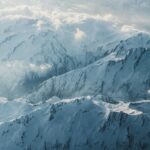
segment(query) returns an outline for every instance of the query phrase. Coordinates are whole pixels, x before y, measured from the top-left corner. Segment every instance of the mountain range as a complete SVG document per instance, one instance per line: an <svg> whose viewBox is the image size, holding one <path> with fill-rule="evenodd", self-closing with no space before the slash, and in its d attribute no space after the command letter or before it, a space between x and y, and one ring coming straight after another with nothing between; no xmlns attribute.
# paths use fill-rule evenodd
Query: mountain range
<svg viewBox="0 0 150 150"><path fill-rule="evenodd" d="M150 37L149 33L136 30L125 31L119 27L114 25L99 17L95 18L83 14L77 18L70 18L75 15L71 13L68 18L53 21L52 18L37 16L14 15L9 14L0 20L0 118L0 150L96 150L100 149L105 150L125 150L129 149L134 150L146 150L150 149L150 113L149 102L150 96ZM32 13L24 8L23 12ZM61 22L65 22L62 26Z"/></svg>

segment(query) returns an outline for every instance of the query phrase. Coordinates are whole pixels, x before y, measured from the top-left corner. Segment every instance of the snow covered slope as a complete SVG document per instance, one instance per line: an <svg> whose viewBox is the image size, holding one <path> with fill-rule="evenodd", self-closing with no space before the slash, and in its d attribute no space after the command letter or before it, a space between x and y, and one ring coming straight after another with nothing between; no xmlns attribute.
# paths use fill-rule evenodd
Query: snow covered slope
<svg viewBox="0 0 150 150"><path fill-rule="evenodd" d="M0 150L101 150L150 150L150 123L149 119L150 115L150 66L150 35L125 26L119 25L110 21L108 16L103 17L98 15L96 16L80 13L68 12L57 12L42 11L37 8L24 6L18 8L4 9L0 10Z"/></svg>
<svg viewBox="0 0 150 150"><path fill-rule="evenodd" d="M44 104L37 105L30 108L33 111L27 111L23 116L17 117L13 120L6 122L1 123L0 128L0 149L7 150L24 150L28 149L39 150L47 150L45 149L54 150L60 150L64 149L77 150L75 149L82 150L84 149L89 150L106 149L110 150L114 149L115 150L124 149L122 150L131 149L150 149L150 144L149 142L150 138L149 134L150 130L149 113L149 101L144 101L132 103L125 103L121 102L117 104L109 103L102 101L101 96L93 98L89 96L87 97L77 98L70 100L65 100L53 103L48 102ZM24 104L25 106L29 104Z"/></svg>
<svg viewBox="0 0 150 150"><path fill-rule="evenodd" d="M0 12L0 35L0 63L1 61L0 67L2 71L0 73L0 96L4 96L10 99L17 98L31 92L38 84L51 77L60 75L72 70L86 66L102 57L103 55L112 51L112 48L118 40L123 39L129 35L124 34L117 30L117 27L112 27L111 24L99 19L88 16L81 15L82 19L72 24L68 22L71 15L74 22L76 18L75 14L71 14L65 17L66 21L63 25L59 27L55 22L52 17L40 15L40 16L26 7L19 8L20 15L19 16L15 9L7 13L7 9ZM58 17L58 21L61 23L62 19Z"/></svg>
<svg viewBox="0 0 150 150"><path fill-rule="evenodd" d="M117 54L123 56L116 56L119 57L125 57L130 49L143 48L149 48L149 44L150 36L143 33L137 35L139 36L132 37L128 39L127 38L136 33L124 33L117 27L113 26L108 22L99 18L94 18L90 16L81 15L79 20L74 20L76 19L74 14L71 14L65 18L66 20L64 24L59 27L52 18L52 17L43 16L37 17L32 11L25 8L20 8L22 15L20 16L13 10L14 15L12 16L8 13L6 16L1 18L0 27L1 27L0 34L1 34L0 41L0 63L1 61L0 68L1 69L0 76L0 96L5 97L12 99L24 96L35 91L40 84L46 84L42 83L48 79L53 80L52 77L60 79L62 74L63 75L71 71L76 72L80 74L86 70L85 67L89 68L93 66L95 62L102 61L105 59L111 61L111 55ZM68 23L71 15L73 23ZM80 75L77 75L77 79L73 79L76 83ZM25 15L27 11L33 15ZM61 24L62 19L58 17L60 24ZM98 70L98 72L101 72L101 66ZM56 96L60 96L54 92L53 92ZM96 82L100 79L96 78ZM66 82L61 79L61 82ZM109 67L109 65L103 64ZM81 71L77 70L81 68ZM132 70L126 70L127 72ZM86 90L85 93L89 93ZM51 95L49 92L47 95ZM69 95L69 91L67 94Z"/></svg>
<svg viewBox="0 0 150 150"><path fill-rule="evenodd" d="M74 70L59 76L51 78L42 83L39 87L37 91L36 91L27 97L34 101L42 100L46 100L53 96L57 96L61 98L88 95L96 95L100 93L107 96L120 100L120 99L129 100L149 99L150 95L148 91L150 88L150 74L149 69L150 59L150 35L139 34L138 35L125 41L121 41L112 51L112 53L83 68Z"/></svg>

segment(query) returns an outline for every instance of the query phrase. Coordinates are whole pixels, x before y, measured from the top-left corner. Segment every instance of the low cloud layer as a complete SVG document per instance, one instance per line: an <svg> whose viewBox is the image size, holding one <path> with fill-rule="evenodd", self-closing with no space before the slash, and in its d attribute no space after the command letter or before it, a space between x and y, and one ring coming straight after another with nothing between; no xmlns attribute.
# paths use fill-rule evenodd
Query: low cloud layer
<svg viewBox="0 0 150 150"><path fill-rule="evenodd" d="M0 3L1 3L0 7L1 9L3 8L17 6L24 5L36 7L41 8L45 11L46 10L53 12L51 11L58 11L73 12L84 13L92 15L98 15L103 16L106 18L121 24L131 26L141 30L148 31L149 33L150 29L149 25L150 23L150 19L149 21L150 13L150 1L148 0L120 0L122 1L116 0L94 0L90 1L84 0L56 0L2 0Z"/></svg>

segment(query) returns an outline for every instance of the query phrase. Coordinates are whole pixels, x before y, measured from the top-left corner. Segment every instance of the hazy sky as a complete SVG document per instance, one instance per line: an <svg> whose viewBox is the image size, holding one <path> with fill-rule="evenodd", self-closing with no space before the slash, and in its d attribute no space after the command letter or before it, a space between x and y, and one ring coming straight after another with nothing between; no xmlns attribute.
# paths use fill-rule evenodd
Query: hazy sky
<svg viewBox="0 0 150 150"><path fill-rule="evenodd" d="M150 31L150 0L88 0L39 0L1 0L0 3L0 8L12 7L17 6L23 5L39 7L43 9L44 10L62 10L66 12L67 11L80 12L95 15L100 14L98 15L105 16L109 16L109 19L112 19L112 21L116 21L123 24L128 25L130 25L142 30Z"/></svg>

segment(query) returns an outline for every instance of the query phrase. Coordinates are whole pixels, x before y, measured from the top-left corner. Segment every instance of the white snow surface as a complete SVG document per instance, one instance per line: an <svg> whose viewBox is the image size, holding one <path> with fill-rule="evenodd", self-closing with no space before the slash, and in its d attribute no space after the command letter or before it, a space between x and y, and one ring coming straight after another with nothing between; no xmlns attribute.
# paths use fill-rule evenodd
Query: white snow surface
<svg viewBox="0 0 150 150"><path fill-rule="evenodd" d="M1 102L0 107L0 112L2 112L0 119L0 138L1 140L0 145L0 149L7 150L34 149L39 150L52 149L69 149L73 150L92 149L96 150L99 149L141 149L146 146L149 147L149 134L148 134L150 130L149 125L149 101L144 101L129 103L119 102L118 104L114 103L108 103L104 101L101 96L94 97L89 96L85 97L81 97L70 99L60 100L56 102L51 102L51 100L43 104L31 105L27 103L23 103L20 100L11 102ZM17 105L18 109L14 110ZM9 111L3 111L3 109L7 110Z"/></svg>
<svg viewBox="0 0 150 150"><path fill-rule="evenodd" d="M150 37L149 33L142 32L136 29L132 29L128 30L117 24L114 24L101 16L94 16L82 13L66 12L40 12L37 8L25 7L13 8L9 11L5 9L0 10L0 150L100 150L139 150L150 150L150 99Z"/></svg>

